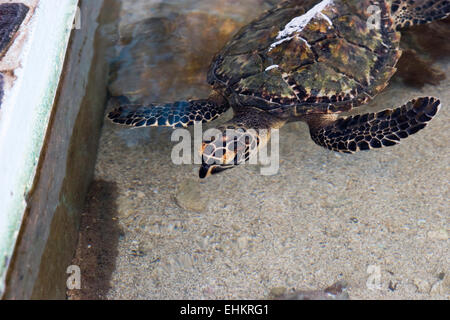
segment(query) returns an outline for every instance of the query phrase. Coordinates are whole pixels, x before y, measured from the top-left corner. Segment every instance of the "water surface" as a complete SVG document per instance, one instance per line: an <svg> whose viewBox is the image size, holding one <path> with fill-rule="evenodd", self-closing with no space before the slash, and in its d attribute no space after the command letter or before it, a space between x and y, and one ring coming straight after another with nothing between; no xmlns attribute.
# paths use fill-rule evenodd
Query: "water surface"
<svg viewBox="0 0 450 320"><path fill-rule="evenodd" d="M280 135L281 160L279 174L272 176L260 176L258 167L242 166L200 182L197 165L176 166L171 161L171 129L148 129L132 130L105 122L94 179L114 186L114 192L92 193L90 198L110 208L101 218L115 223L115 249L97 253L111 267L102 296L106 298L169 299L256 299L268 297L273 288L284 287L287 291L323 289L340 280L348 282L350 298L413 298L449 298L449 146L449 122L450 80L444 80L438 85L426 85L421 88L406 87L398 76L373 103L357 110L362 112L397 107L416 96L433 95L443 99L442 110L429 127L395 147L352 155L342 155L328 151L312 143L305 123L292 123L282 129ZM183 99L205 97L211 92L206 80L206 72L212 57L238 29L276 2L259 0L155 1L124 1L116 57L113 62L110 90L112 94L125 94L138 102L165 102ZM450 63L444 59L434 66L449 75ZM88 214L101 214L103 205L87 206ZM366 283L374 279L379 288L370 290ZM93 241L88 245L103 248L106 244ZM198 212L181 207L196 207ZM103 227L100 232L111 232ZM229 112L221 121L230 117Z"/></svg>

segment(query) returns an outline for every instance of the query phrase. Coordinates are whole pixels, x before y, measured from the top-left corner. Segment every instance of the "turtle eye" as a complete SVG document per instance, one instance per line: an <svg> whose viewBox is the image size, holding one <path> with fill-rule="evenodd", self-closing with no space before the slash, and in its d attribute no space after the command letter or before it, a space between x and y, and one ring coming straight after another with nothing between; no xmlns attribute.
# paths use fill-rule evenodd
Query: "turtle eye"
<svg viewBox="0 0 450 320"><path fill-rule="evenodd" d="M210 144L214 142L215 140L215 138L213 137L209 140L205 140L201 143L204 145Z"/></svg>

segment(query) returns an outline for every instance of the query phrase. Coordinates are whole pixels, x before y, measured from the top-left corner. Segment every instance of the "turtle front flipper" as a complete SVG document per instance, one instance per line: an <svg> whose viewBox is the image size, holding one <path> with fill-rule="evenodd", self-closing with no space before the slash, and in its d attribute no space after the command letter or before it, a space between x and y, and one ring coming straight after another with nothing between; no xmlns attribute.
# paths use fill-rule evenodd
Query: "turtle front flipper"
<svg viewBox="0 0 450 320"><path fill-rule="evenodd" d="M396 29L406 28L411 26L425 24L436 20L443 19L450 15L450 2L447 0L417 0L413 1L409 0L393 0L391 6L391 13L393 16L395 21Z"/></svg>
<svg viewBox="0 0 450 320"><path fill-rule="evenodd" d="M229 109L229 104L221 95L212 95L209 99L198 100L180 101L172 103L157 105L152 104L148 105L135 105L126 103L122 104L107 115L112 122L133 127L151 127L162 126L176 128L185 127L192 125L196 122L206 122L213 121Z"/></svg>
<svg viewBox="0 0 450 320"><path fill-rule="evenodd" d="M312 139L319 145L334 151L348 153L353 153L360 150L368 150L385 146L392 146L398 143L403 139L423 129L427 124L437 113L440 107L440 102L437 98L429 97L422 97L410 101L406 104L396 109L389 109L378 113L374 113L359 115L336 119L338 116L328 114L312 116L307 119L310 129Z"/></svg>

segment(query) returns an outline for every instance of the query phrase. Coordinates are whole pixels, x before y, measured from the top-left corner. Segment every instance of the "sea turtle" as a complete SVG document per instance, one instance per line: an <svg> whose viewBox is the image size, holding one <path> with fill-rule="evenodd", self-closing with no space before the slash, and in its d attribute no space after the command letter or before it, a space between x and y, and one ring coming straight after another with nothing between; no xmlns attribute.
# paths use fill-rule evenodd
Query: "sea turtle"
<svg viewBox="0 0 450 320"><path fill-rule="evenodd" d="M271 130L280 128L289 121L305 121L309 126L312 139L319 145L335 151L348 153L395 145L402 139L421 130L437 114L441 102L435 97L422 97L411 100L401 107L376 113L344 117L338 115L367 102L384 89L395 72L395 67L401 55L399 30L410 26L422 24L447 17L450 12L450 2L445 0L394 0L390 1L354 0L289 0L281 3L239 31L215 57L208 73L208 81L214 90L208 99L183 101L162 105L121 105L107 115L113 122L135 127L154 126L185 127L200 121L207 122L214 120L231 107L234 112L234 118L218 129L222 131L221 138L204 141L202 147L203 163L200 169L200 179L230 168L245 161L268 141ZM263 136L259 132L269 132Z"/></svg>

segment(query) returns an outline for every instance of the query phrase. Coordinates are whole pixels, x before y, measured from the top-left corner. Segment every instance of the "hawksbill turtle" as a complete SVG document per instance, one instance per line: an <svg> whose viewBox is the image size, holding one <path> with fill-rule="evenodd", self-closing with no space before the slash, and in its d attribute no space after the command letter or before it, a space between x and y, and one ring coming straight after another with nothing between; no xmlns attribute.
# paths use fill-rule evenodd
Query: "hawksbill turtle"
<svg viewBox="0 0 450 320"><path fill-rule="evenodd" d="M290 121L304 121L309 125L311 137L318 145L339 152L350 153L393 145L424 128L440 109L440 100L434 97L422 97L416 98L397 108L375 113L343 117L340 113L349 111L353 108L365 104L386 87L390 79L396 71L395 67L401 55L400 45L401 29L447 17L450 12L450 2L446 0L321 0L290 0L282 2L240 30L214 58L209 70L207 79L214 91L207 99L184 101L160 105L121 105L107 115L113 122L134 127L155 126L186 127L197 122L208 122L214 120L231 107L235 117L218 129L223 133L220 138L204 141L201 150L203 162L199 175L203 178L233 167L245 161L268 141L271 130L280 128ZM261 130L269 133L261 136Z"/></svg>

